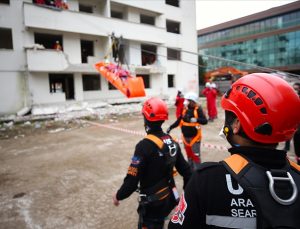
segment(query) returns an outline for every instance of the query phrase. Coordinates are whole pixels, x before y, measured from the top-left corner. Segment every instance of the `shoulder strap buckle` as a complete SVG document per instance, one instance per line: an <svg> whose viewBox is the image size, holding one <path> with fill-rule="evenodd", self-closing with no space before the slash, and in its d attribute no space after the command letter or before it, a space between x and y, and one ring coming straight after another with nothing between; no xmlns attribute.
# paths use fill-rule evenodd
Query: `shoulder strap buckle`
<svg viewBox="0 0 300 229"><path fill-rule="evenodd" d="M276 176L272 176L272 173L270 171L266 171L267 176L269 180L269 190L271 194L275 201L282 205L289 205L293 204L296 200L298 195L298 190L294 180L290 173L287 171L281 171L283 170L279 171L282 175L283 172L285 174L285 172L287 176ZM291 183L293 190L293 192L290 198L288 199L283 199L279 197L278 196L275 191L274 189L274 185L276 180L281 181L288 181ZM278 172L277 174L279 175Z"/></svg>

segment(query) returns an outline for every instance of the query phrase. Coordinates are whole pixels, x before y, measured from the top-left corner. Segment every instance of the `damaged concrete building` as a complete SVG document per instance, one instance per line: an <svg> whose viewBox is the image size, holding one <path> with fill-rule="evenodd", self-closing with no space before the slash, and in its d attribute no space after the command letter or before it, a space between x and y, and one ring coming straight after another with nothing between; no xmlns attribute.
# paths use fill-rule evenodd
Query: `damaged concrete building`
<svg viewBox="0 0 300 229"><path fill-rule="evenodd" d="M23 109L30 109L40 106L50 106L54 104L91 103L96 102L119 103L131 101L140 101L144 98L132 99L128 100L95 70L94 65L97 61L102 61L109 51L111 46L111 34L123 38L124 59L132 73L143 77L147 96L159 96L164 98L175 97L177 87L198 92L198 56L192 53L197 53L197 41L195 1L163 0L154 1L150 0L137 1L127 0L74 0L70 1L24 0L0 0L0 111L0 115L14 114Z"/></svg>

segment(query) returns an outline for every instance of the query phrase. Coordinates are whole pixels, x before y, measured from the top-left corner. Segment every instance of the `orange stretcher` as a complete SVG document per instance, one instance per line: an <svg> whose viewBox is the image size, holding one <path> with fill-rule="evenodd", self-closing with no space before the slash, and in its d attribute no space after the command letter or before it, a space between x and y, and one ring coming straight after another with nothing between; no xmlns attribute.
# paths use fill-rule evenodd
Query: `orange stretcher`
<svg viewBox="0 0 300 229"><path fill-rule="evenodd" d="M95 67L103 77L104 77L114 86L119 90L126 96L129 98L137 97L141 97L145 96L144 82L142 77L136 77L132 76L129 72L123 69L119 66L115 64L111 63L108 63L100 62L95 64Z"/></svg>

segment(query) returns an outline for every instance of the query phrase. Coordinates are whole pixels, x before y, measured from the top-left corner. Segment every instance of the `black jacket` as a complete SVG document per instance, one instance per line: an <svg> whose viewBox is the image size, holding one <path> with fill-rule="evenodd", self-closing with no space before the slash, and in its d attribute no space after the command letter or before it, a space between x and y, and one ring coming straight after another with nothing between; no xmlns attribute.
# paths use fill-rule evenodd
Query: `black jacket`
<svg viewBox="0 0 300 229"><path fill-rule="evenodd" d="M142 139L136 146L134 154L126 176L122 185L117 193L117 199L122 200L130 196L133 192L137 190L138 186L141 190L148 189L152 187L157 184L161 180L169 177L169 170L165 164L165 160L163 156L159 153L158 146L153 142L147 139ZM154 206L149 206L146 212L147 216L152 218L163 217L167 216L175 205L173 194L169 197ZM176 160L175 167L179 174L183 176L184 180L184 185L186 185L191 175L191 170L188 164L184 158L181 152L179 145L176 142L177 150L177 155ZM170 136L160 131L149 133L147 134L152 134L158 137L165 136Z"/></svg>
<svg viewBox="0 0 300 229"><path fill-rule="evenodd" d="M184 116L179 116L177 120L169 127L170 129L170 130L177 127L180 123L182 119L186 122L190 122L190 119L194 117L194 108L192 109L188 108ZM181 129L182 133L184 137L193 137L197 135L197 129L194 127L182 126ZM199 106L197 110L198 116L197 123L204 125L207 124L208 121L201 107Z"/></svg>
<svg viewBox="0 0 300 229"><path fill-rule="evenodd" d="M173 229L216 228L256 228L256 222L257 210L252 199L249 196L237 183L221 163L203 163L201 168L193 175L189 182L170 222L168 228ZM229 150L232 154L237 153L244 156L262 167L269 169L280 169L286 165L286 152L278 150L270 150L258 148L242 147L236 147Z"/></svg>

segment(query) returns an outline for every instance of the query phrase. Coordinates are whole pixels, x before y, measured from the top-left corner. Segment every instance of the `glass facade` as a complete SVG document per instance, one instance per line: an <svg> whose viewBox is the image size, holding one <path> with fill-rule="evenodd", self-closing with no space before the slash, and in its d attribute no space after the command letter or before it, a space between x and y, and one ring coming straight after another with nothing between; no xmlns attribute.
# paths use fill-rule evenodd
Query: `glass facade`
<svg viewBox="0 0 300 229"><path fill-rule="evenodd" d="M291 13L271 18L267 18L263 20L247 24L224 30L219 31L201 36L198 37L199 53L202 54L210 55L227 59L260 66L269 67L284 66L300 64L300 30L296 31L266 36L262 38L250 39L244 41L208 48L201 48L201 46L211 43L222 41L226 41L235 38L282 29L297 25L300 25L300 10ZM208 64L209 65L207 70L217 68L225 64L220 62L220 60L213 60L209 59ZM244 70L247 67L230 64L230 65Z"/></svg>

